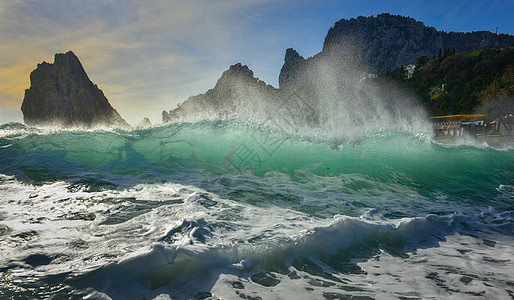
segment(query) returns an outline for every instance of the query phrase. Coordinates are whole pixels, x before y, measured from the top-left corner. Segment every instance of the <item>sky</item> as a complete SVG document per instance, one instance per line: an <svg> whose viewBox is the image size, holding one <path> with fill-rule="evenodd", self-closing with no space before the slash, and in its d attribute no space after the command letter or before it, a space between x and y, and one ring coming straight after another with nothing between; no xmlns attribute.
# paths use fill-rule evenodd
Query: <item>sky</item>
<svg viewBox="0 0 514 300"><path fill-rule="evenodd" d="M103 91L111 104L130 124L135 125L146 116L155 124L160 123L162 110L170 111L190 96L204 93L215 86L217 80L229 66L239 62L249 67L259 79L278 88L278 78L287 48L293 48L306 58L319 53L328 30L339 20L387 13L411 17L439 30L461 32L486 31L514 34L514 0L491 0L455 1L395 0L387 1L347 0L147 0L0 0L0 123L24 121L20 109L25 90L30 86L29 74L43 61L52 63L56 53L74 52L79 58L90 79Z"/></svg>

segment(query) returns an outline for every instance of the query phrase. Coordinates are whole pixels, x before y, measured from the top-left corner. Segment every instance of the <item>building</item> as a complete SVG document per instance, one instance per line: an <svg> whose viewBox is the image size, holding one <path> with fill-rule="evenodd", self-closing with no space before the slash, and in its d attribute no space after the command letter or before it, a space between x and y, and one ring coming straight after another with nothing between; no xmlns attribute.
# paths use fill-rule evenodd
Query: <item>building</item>
<svg viewBox="0 0 514 300"><path fill-rule="evenodd" d="M514 142L514 133L513 129L514 125L514 114L507 114L502 117L492 121L487 121L487 115L481 114L455 114L457 115L452 115L432 117L434 133L434 139L439 142L446 143L451 143L460 138L469 137L484 141L491 145L496 145L505 142Z"/></svg>

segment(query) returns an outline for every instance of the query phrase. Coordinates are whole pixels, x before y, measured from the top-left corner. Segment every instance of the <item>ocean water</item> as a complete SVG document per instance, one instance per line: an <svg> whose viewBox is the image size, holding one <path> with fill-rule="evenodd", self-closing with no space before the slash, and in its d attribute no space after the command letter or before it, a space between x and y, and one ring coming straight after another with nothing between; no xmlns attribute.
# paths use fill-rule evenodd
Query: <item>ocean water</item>
<svg viewBox="0 0 514 300"><path fill-rule="evenodd" d="M351 140L320 138L315 134L291 133L253 124L227 121L204 121L195 123L172 124L130 131L102 130L64 130L28 127L17 123L0 125L0 298L6 299L424 299L514 299L514 146L495 149L479 143L469 142L451 146L435 143L427 130L376 129Z"/></svg>

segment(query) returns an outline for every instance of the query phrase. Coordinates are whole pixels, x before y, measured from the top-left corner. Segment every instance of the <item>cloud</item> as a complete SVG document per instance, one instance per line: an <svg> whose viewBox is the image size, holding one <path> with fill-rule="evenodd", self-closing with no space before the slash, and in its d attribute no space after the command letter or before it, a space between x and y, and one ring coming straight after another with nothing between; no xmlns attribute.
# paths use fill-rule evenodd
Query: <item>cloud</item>
<svg viewBox="0 0 514 300"><path fill-rule="evenodd" d="M110 101L123 115L149 114L171 109L191 95L202 93L213 87L220 75L232 64L240 62L249 66L257 77L276 86L285 51L288 47L293 47L306 58L321 51L324 36L332 24L339 19L386 12L399 13L417 18L429 26L438 26L433 20L455 24L455 18L442 18L442 16L458 16L452 3L445 5L434 5L429 1L416 2L401 0L386 4L369 1L249 0L193 0L185 1L171 0L125 1L107 0L70 1L58 0L2 0L0 4L0 97L2 107L21 106L24 89L29 87L29 73L43 60L51 62L55 53L71 50L78 56L91 79L103 90ZM469 7L470 15L476 7ZM144 105L137 106L142 100Z"/></svg>
<svg viewBox="0 0 514 300"><path fill-rule="evenodd" d="M133 106L139 98L156 99L163 108L174 107L176 103L166 103L166 93L175 102L183 101L190 94L202 92L213 86L217 77L231 64L238 61L237 52L249 41L242 30L253 18L246 13L268 1L164 1L160 0L146 1L66 1L48 0L8 1L0 3L0 39L8 42L0 45L0 50L4 57L0 63L1 83L0 88L0 99L11 99L7 105L12 108L14 98L18 98L20 106L24 89L29 87L29 73L43 60L51 62L55 53L71 50L79 57L91 79L105 91L111 102L116 102L120 111ZM189 94L184 89L196 86ZM239 51L239 56L244 55L244 49Z"/></svg>

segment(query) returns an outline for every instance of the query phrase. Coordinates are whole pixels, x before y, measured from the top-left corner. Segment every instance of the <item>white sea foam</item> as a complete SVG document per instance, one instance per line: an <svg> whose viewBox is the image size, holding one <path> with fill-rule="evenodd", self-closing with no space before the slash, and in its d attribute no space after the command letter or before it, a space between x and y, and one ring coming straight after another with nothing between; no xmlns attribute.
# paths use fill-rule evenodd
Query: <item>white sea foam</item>
<svg viewBox="0 0 514 300"><path fill-rule="evenodd" d="M72 272L74 279L67 282L81 294L96 297L124 298L129 296L146 297L192 297L199 292L211 293L214 297L233 298L241 294L255 297L288 299L303 294L316 298L350 294L373 297L438 297L454 295L477 295L503 298L507 296L513 268L512 212L498 213L492 208L476 216L458 214L386 220L377 210L369 210L361 218L338 215L333 220L313 218L299 212L274 206L259 207L226 200L196 187L173 184L144 184L130 189L96 192L70 191L64 182L35 186L20 183L12 177L1 175L2 249L0 259L11 275L27 278ZM144 210L132 216L125 215L138 209Z"/></svg>

